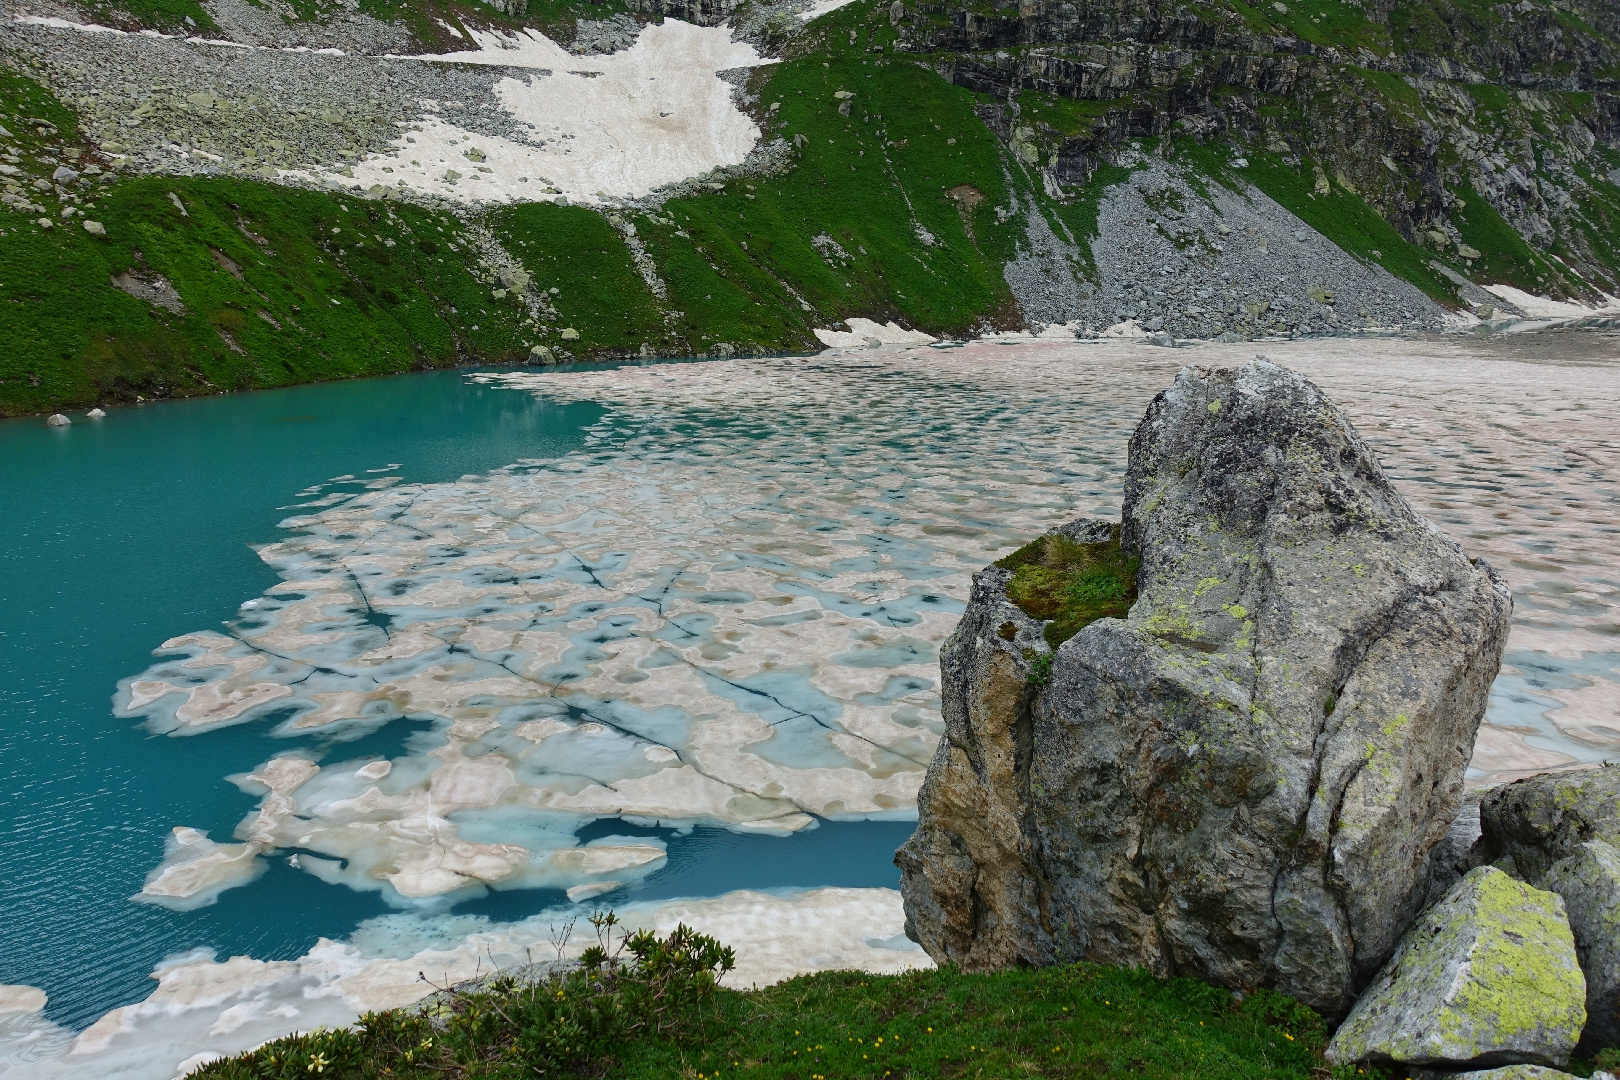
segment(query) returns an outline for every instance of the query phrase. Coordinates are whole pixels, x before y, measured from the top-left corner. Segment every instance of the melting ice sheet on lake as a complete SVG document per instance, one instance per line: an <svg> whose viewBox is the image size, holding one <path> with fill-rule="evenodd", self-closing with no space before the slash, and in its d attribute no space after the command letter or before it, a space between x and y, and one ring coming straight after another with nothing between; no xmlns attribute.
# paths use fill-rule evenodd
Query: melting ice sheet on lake
<svg viewBox="0 0 1620 1080"><path fill-rule="evenodd" d="M164 661L120 687L119 709L176 735L266 719L281 733L352 732L411 717L431 724L394 757L280 756L235 781L263 800L231 838L209 838L180 822L140 899L192 907L256 876L266 852L295 850L294 864L329 882L379 891L394 905L440 905L489 888L557 887L582 900L636 880L662 864L661 840L608 836L579 844L579 826L597 818L794 833L821 817L907 816L940 732L936 650L957 619L974 569L1078 513L1116 516L1126 440L1148 401L1183 362L1245 362L1252 346L1173 351L1139 346L1040 343L476 377L518 391L611 405L585 452L440 484L384 486L288 520L286 538L260 551L283 582L247 605L226 632L202 631L164 643ZM1475 782L1601 759L1620 746L1613 549L1620 498L1612 473L1620 415L1617 367L1497 357L1471 339L1278 342L1267 351L1315 378L1346 408L1415 506L1505 573L1518 601L1510 653L1474 763Z"/></svg>
<svg viewBox="0 0 1620 1080"><path fill-rule="evenodd" d="M351 733L407 718L432 724L392 757L289 752L234 780L263 801L232 837L208 837L178 821L164 860L139 897L181 909L211 902L221 889L249 883L272 850L325 881L381 892L394 905L443 905L488 888L561 888L580 900L635 881L662 864L662 841L608 835L580 845L579 827L599 817L790 834L821 818L907 817L941 730L936 651L961 612L972 570L1082 508L1106 512L1114 501L1113 460L1136 406L1053 412L971 380L925 384L887 362L795 360L755 365L698 364L561 376L488 376L516 392L610 397L617 406L584 453L441 484L385 486L289 520L287 537L259 552L284 580L245 606L226 632L200 631L164 643L162 662L120 687L118 708L177 735L264 719L284 733Z"/></svg>
<svg viewBox="0 0 1620 1080"><path fill-rule="evenodd" d="M0 1054L23 1053L42 1076L79 1070L166 1078L179 1062L421 995L413 974L444 953L444 978L471 974L481 956L541 951L555 914L499 925L433 911L485 887L554 885L581 902L660 866L661 840L579 827L603 817L790 833L825 817L910 816L923 769L940 734L936 650L955 622L974 569L1078 514L1117 515L1127 439L1145 407L1183 363L1239 364L1253 357L1256 345L1191 348L1041 342L478 377L511 390L610 406L583 453L430 486L371 479L357 496L316 495L261 554L283 579L227 627L165 642L162 660L119 688L119 708L177 736L259 720L285 735L352 733L415 721L388 755L291 750L234 779L261 800L232 837L210 838L180 822L142 898L184 907L250 881L273 853L328 881L380 892L407 909L291 962L189 957L161 968L152 998L111 1014L75 1039L29 1010L26 990L0 992ZM1503 573L1515 593L1514 631L1469 774L1476 785L1620 756L1620 586L1613 557L1620 528L1620 365L1600 358L1608 339L1528 335L1502 345L1470 338L1277 342L1258 347L1316 380L1346 410L1414 506ZM631 906L647 920L684 918L738 946L754 982L821 967L926 964L899 936L899 898L893 890L821 890L784 897L755 894Z"/></svg>
<svg viewBox="0 0 1620 1080"><path fill-rule="evenodd" d="M286 538L260 551L283 582L246 606L228 632L202 631L164 643L165 660L119 689L119 708L176 734L269 719L285 734L371 728L405 717L432 722L396 756L315 761L296 751L235 779L263 801L232 838L210 839L180 823L140 898L186 908L254 878L264 853L290 850L302 870L403 904L444 903L490 887L556 887L581 900L638 879L662 863L662 842L609 836L578 844L578 827L596 817L791 833L822 817L907 816L940 732L936 650L959 614L973 569L1076 513L1116 514L1126 438L1145 405L1184 361L1243 362L1252 347L1173 352L1137 346L1037 343L593 371L485 375L489 384L613 406L584 453L441 484L386 486L288 520ZM1601 758L1616 749L1615 488L1616 368L1497 358L1469 340L1277 343L1268 350L1316 378L1345 406L1414 504L1506 574L1519 604L1508 664L1475 760L1476 781Z"/></svg>

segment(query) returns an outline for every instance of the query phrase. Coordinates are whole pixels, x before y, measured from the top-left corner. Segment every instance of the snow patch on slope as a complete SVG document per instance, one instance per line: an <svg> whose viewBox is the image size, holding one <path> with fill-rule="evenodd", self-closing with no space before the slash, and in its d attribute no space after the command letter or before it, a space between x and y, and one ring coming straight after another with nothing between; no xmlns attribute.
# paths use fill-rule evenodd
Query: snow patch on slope
<svg viewBox="0 0 1620 1080"><path fill-rule="evenodd" d="M810 7L798 13L799 18L807 22L838 9L854 1L852 0L815 0Z"/></svg>
<svg viewBox="0 0 1620 1080"><path fill-rule="evenodd" d="M1556 301L1546 297L1534 295L1509 285L1496 284L1483 286L1487 291L1517 308L1530 318L1574 319L1594 317L1620 316L1620 298L1606 297L1606 303L1600 307L1593 307L1574 302Z"/></svg>
<svg viewBox="0 0 1620 1080"><path fill-rule="evenodd" d="M575 56L532 28L514 34L472 31L478 49L409 58L434 62L499 66L524 70L494 87L503 108L531 131L527 140L477 135L436 114L436 103L425 101L420 129L402 134L389 153L370 155L352 168L353 176L333 178L341 187L409 189L468 204L566 200L594 204L641 197L662 186L741 162L760 140L760 129L732 100L732 86L717 76L720 71L769 63L751 45L733 40L729 27L700 27L668 18L662 24L645 26L631 48L608 55Z"/></svg>
<svg viewBox="0 0 1620 1080"><path fill-rule="evenodd" d="M847 320L848 332L818 328L812 332L827 348L863 348L891 344L929 344L935 342L936 338L922 332L907 330L893 321L883 324L868 319L856 317Z"/></svg>

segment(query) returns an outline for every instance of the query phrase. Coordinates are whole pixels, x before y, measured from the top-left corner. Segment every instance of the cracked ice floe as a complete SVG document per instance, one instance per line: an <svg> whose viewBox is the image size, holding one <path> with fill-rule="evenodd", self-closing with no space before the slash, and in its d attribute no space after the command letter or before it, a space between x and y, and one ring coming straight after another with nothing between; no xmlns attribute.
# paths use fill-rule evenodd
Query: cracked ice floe
<svg viewBox="0 0 1620 1080"><path fill-rule="evenodd" d="M386 153L368 155L352 167L352 179L334 175L329 181L366 190L375 185L406 188L457 201L489 203L566 199L586 203L644 196L659 187L743 161L759 140L760 129L732 100L732 86L717 76L720 71L770 63L746 43L734 41L727 27L700 27L669 19L644 27L631 48L607 55L574 56L532 28L512 33L471 31L479 49L411 58L425 61L480 64L522 69L493 88L502 108L530 130L523 140L475 134L430 111Z"/></svg>
<svg viewBox="0 0 1620 1080"><path fill-rule="evenodd" d="M535 960L577 957L592 935L576 934L558 949L554 944L576 911L555 909L513 924L467 916L427 919L402 915L370 919L345 942L323 939L296 960L266 961L239 956L220 962L205 950L169 960L152 974L159 985L146 1000L111 1011L76 1036L42 1018L45 995L32 987L0 987L0 1073L11 1067L43 1080L165 1080L214 1058L242 1051L289 1032L351 1024L364 1012L405 1006L444 986ZM890 889L824 889L780 893L738 892L711 899L632 904L619 909L625 933L646 927L664 935L682 923L719 938L737 952L737 967L724 981L732 987L764 985L807 972L852 969L888 974L933 966L924 952L903 936L904 915L898 893Z"/></svg>
<svg viewBox="0 0 1620 1080"><path fill-rule="evenodd" d="M1116 515L1126 441L1143 409L1189 354L1133 345L1033 343L481 377L497 386L611 406L581 452L441 485L394 485L288 520L288 536L260 553L284 578L224 633L189 634L165 644L175 655L121 687L119 705L159 729L182 734L252 720L272 720L281 734L364 731L403 716L432 723L394 757L272 761L240 781L264 800L233 837L263 855L294 850L303 870L404 904L442 902L492 886L573 888L578 898L657 869L656 843L605 836L581 847L578 826L599 817L792 833L817 817L907 816L939 732L937 651L961 609L973 570L1076 514ZM1540 766L1597 761L1620 748L1613 637L1620 592L1608 571L1620 497L1612 477L1620 377L1611 367L1495 359L1473 341L1268 342L1273 359L1299 367L1342 403L1413 504L1503 571L1517 598L1511 653L1481 737L1472 780L1484 782ZM158 867L147 899L179 906L201 903L245 868L222 836L220 849L175 845L195 858ZM1248 347L1200 346L1202 362L1242 363Z"/></svg>
<svg viewBox="0 0 1620 1080"><path fill-rule="evenodd" d="M579 826L599 817L791 834L821 817L908 817L939 733L937 649L959 615L973 569L1070 513L1069 481L1099 479L1105 468L1071 460L1081 424L1054 425L990 470L952 468L1019 438L1012 413L962 386L923 425L912 401L890 396L878 371L846 370L850 402L860 400L901 443L871 443L809 379L792 396L766 381L751 392L778 402L771 455L756 454L760 435L699 403L612 417L596 431L594 452L442 484L372 490L288 522L290 535L260 552L285 580L247 605L228 633L191 633L164 643L172 657L121 687L120 708L174 734L269 718L283 734L353 731L407 716L434 724L394 758L274 760L240 781L264 800L228 844L181 832L140 898L179 908L208 902L270 852L293 852L296 866L327 881L381 892L391 903L447 902L490 887L574 889L580 899L610 883L632 883L661 864L661 844L606 836L581 847ZM749 391L730 388L744 415Z"/></svg>

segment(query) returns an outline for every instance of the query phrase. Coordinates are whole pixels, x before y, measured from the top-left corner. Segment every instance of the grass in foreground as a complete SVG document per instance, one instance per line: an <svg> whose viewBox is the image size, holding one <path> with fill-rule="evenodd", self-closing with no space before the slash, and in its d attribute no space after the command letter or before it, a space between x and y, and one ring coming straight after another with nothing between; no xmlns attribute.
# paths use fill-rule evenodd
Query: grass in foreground
<svg viewBox="0 0 1620 1080"><path fill-rule="evenodd" d="M1244 997L1188 979L1159 980L1143 972L1089 964L972 975L949 969L884 976L840 971L801 977L763 989L736 992L716 985L733 959L715 940L682 928L663 940L644 932L622 942L628 957L587 954L584 968L539 982L496 981L480 990L439 995L426 1006L365 1016L356 1029L318 1032L276 1040L242 1056L210 1064L195 1075L221 1080L343 1078L598 1076L825 1080L830 1077L1150 1077L1222 1080L1323 1077L1324 1024L1314 1011L1267 990ZM611 916L596 916L612 932Z"/></svg>

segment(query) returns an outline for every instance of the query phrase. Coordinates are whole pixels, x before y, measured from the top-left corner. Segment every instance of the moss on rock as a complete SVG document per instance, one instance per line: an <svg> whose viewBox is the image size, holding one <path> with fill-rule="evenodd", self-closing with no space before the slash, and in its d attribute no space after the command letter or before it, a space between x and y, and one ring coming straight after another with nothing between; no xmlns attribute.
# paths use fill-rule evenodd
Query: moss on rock
<svg viewBox="0 0 1620 1080"><path fill-rule="evenodd" d="M998 561L996 565L1014 572L1006 594L1026 614L1046 622L1044 636L1053 649L1099 618L1125 618L1136 598L1136 577L1139 559L1122 548L1117 524L1108 540L1094 543L1079 542L1058 532L1045 535Z"/></svg>

